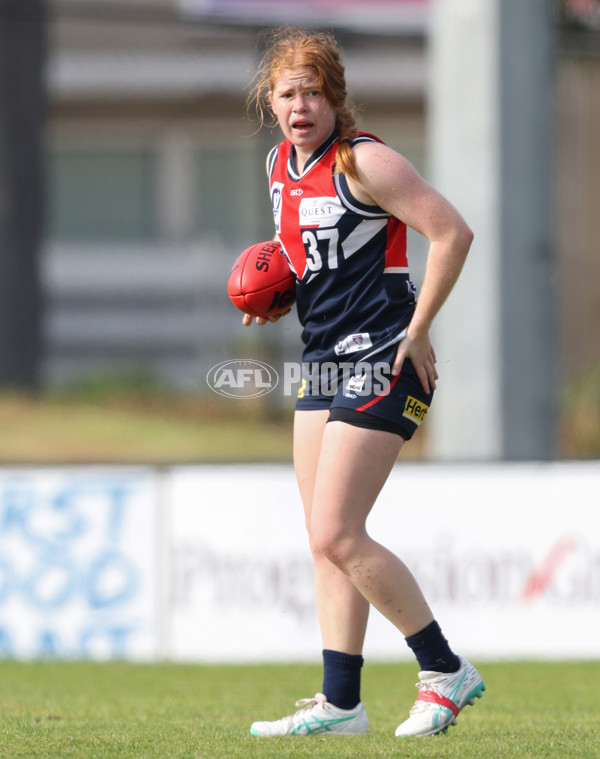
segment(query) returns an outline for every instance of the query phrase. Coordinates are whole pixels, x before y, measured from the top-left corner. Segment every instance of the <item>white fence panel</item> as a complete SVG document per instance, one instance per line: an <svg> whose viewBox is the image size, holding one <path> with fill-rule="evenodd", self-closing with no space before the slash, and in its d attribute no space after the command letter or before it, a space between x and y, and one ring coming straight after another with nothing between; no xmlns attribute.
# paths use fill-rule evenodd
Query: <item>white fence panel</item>
<svg viewBox="0 0 600 759"><path fill-rule="evenodd" d="M213 662L316 660L320 655L321 645L315 609L311 560L293 470L288 465L231 465L166 468L87 467L0 470L0 657L121 658ZM403 558L417 576L453 648L468 656L484 659L514 657L599 658L598 614L600 610L600 461L580 464L397 465L369 520L370 533ZM377 612L372 612L365 651L368 658L410 658L401 635Z"/></svg>

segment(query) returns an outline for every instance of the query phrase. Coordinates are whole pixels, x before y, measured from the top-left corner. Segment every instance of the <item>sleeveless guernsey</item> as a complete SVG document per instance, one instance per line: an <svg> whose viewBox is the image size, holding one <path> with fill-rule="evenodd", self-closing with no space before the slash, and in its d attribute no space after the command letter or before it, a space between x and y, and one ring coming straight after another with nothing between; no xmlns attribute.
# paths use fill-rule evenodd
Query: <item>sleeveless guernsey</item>
<svg viewBox="0 0 600 759"><path fill-rule="evenodd" d="M303 327L302 338L305 345L303 360L307 362L343 361L352 353L352 361L401 339L413 313L415 302L415 288L410 280L406 252L406 225L379 207L360 203L351 195L345 175L335 173L335 160L338 138L333 136L315 151L300 174L296 169L294 148L287 139L269 153L268 166L271 199L276 231L285 254L297 278L296 298L299 320ZM372 135L359 133L353 142L380 141Z"/></svg>

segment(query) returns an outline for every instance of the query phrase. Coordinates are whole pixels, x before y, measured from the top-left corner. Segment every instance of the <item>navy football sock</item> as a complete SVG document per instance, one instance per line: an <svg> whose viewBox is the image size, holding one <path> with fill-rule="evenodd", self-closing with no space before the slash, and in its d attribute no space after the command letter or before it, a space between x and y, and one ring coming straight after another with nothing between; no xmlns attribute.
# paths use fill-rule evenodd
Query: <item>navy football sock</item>
<svg viewBox="0 0 600 759"><path fill-rule="evenodd" d="M451 650L447 641L443 635L438 623L435 620L420 632L412 636L406 637L406 642L415 655L422 671L434 671L442 673L454 673L460 668L460 660Z"/></svg>
<svg viewBox="0 0 600 759"><path fill-rule="evenodd" d="M361 675L361 669L364 661L362 655L353 655L324 648L323 653L324 675L322 692L334 706L344 709L353 709L360 701Z"/></svg>

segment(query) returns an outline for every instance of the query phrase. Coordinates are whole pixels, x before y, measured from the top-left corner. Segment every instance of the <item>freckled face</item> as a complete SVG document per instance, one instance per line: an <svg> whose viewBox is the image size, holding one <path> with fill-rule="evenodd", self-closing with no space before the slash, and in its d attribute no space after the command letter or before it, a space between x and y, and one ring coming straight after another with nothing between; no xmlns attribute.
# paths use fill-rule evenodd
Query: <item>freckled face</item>
<svg viewBox="0 0 600 759"><path fill-rule="evenodd" d="M295 145L298 158L306 160L331 134L335 126L336 113L319 88L315 73L308 66L292 69L283 69L273 89L269 94L271 106L285 137Z"/></svg>

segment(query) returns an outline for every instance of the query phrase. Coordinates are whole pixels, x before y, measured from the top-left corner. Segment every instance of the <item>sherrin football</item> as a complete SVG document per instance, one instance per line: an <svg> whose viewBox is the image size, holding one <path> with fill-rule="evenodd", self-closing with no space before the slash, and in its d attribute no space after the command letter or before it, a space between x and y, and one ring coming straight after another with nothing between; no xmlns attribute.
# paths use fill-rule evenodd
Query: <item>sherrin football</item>
<svg viewBox="0 0 600 759"><path fill-rule="evenodd" d="M276 241L265 241L252 245L242 252L232 267L228 282L228 294L233 304L241 311L254 317L268 318L279 315L289 309L295 301L295 277L285 256L281 251L281 244Z"/></svg>

